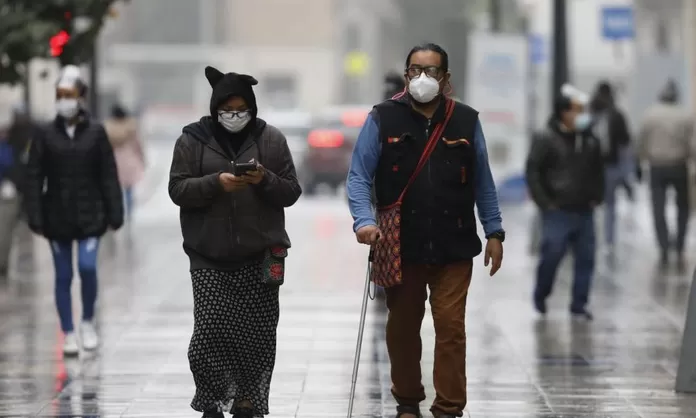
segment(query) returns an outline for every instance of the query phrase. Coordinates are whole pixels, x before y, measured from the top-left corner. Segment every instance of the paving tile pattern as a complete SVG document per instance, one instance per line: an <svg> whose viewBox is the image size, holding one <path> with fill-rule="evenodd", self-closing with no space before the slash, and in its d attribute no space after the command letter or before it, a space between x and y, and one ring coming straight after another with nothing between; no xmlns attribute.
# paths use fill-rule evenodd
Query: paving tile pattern
<svg viewBox="0 0 696 418"><path fill-rule="evenodd" d="M588 323L568 319L569 288L568 272L562 272L546 320L540 320L529 306L535 260L527 254L529 211L517 208L506 211L508 237L504 269L491 280L477 258L467 315L468 344L469 416L476 418L550 418L554 417L671 418L696 417L696 397L673 392L690 276L655 270L650 238L626 239L617 273L602 268L596 280L592 301L596 320ZM36 241L33 269L26 266L0 292L0 417L197 417L188 405L194 392L186 352L192 329L191 285L178 231L176 211L156 196L152 200L157 212L147 213L147 205L130 235L124 231L106 241L101 253L98 325L103 345L97 354L64 361L60 352L60 334L53 301L52 272L44 242ZM356 245L343 201L302 201L287 216L294 243L288 263L289 275L282 290L277 363L271 390L270 417L330 418L345 417L365 273L366 249ZM395 405L389 393L389 370L384 338L385 308L378 299L369 304L354 417L392 417ZM424 326L423 376L431 376L434 336L432 322L427 317ZM432 384L427 377L425 383L430 401L433 396Z"/></svg>

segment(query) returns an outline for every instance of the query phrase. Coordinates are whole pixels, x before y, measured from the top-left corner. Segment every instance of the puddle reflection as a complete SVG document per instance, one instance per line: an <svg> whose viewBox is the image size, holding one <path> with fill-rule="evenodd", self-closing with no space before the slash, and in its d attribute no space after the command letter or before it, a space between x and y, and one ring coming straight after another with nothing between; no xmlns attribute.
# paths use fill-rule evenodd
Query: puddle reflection
<svg viewBox="0 0 696 418"><path fill-rule="evenodd" d="M56 391L57 395L52 405L52 413L58 416L67 417L97 418L101 416L99 401L99 394L101 385L100 360L99 355L84 355L83 358L64 358L59 362L56 377Z"/></svg>

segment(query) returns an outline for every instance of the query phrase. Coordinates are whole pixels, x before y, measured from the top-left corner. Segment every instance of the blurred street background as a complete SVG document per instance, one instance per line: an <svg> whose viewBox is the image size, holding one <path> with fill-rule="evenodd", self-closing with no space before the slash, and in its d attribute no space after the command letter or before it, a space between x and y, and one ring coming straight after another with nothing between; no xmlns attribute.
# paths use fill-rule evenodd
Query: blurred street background
<svg viewBox="0 0 696 418"><path fill-rule="evenodd" d="M392 71L402 74L405 54L412 45L428 40L439 42L451 55L453 94L480 110L489 137L489 148L499 181L519 174L530 131L544 124L549 114L552 88L554 33L560 29L553 24L553 1L513 0L381 0L377 2L364 0L258 0L253 2L230 0L138 0L102 8L104 20L95 43L71 46L62 52L50 50L48 37L33 47L35 55L45 57L26 60L31 54L16 54L23 59L18 67L3 68L0 78L17 83L0 85L0 125L10 123L13 106L20 102L28 105L33 117L39 120L53 117L53 88L61 63L84 63L85 73L95 77L92 109L105 118L111 105L119 102L138 115L143 137L148 141L174 141L184 124L197 119L208 107L209 89L201 71L207 64L254 75L260 82L257 92L262 111L273 124L289 125L287 135L295 137L296 160L301 161L309 118L312 114L340 104L367 108L383 98L383 76ZM599 80L609 80L616 89L619 105L626 110L633 129L637 127L643 112L652 104L668 77L677 80L687 106L693 103L694 5L684 0L655 1L580 0L567 2L565 32L569 81L582 90L590 92ZM95 24L97 17L82 18L61 13L52 17L76 34L85 25ZM500 84L505 79L504 92L492 98L488 86ZM25 34L24 41L40 42L42 38ZM10 69L20 68L19 79L12 79ZM22 30L33 31L30 23Z"/></svg>
<svg viewBox="0 0 696 418"><path fill-rule="evenodd" d="M53 270L48 242L30 233L18 214L18 197L5 191L0 199L0 218L19 217L16 227L0 231L0 240L11 246L9 267L0 273L0 416L181 417L197 416L188 406L194 388L185 356L193 321L190 277L181 244L177 210L166 193L173 146L183 127L209 113L210 89L203 72L206 65L255 76L260 117L281 129L288 139L304 192L300 202L287 212L287 226L292 241L286 283L282 290L277 366L271 393L271 417L344 417L368 251L356 243L343 189L352 147L368 111L385 97L385 75L403 75L406 55L413 45L428 41L440 44L449 52L453 96L480 111L507 232L503 270L492 280L477 258L468 310L469 413L473 417L679 417L696 417L696 396L674 392L694 263L695 232L687 234L687 268L660 267L648 187L636 181L633 199L619 191L616 262L599 261L592 302L595 322L577 324L564 315L570 287L569 268L562 271L552 305L560 310L540 322L531 305L538 237L537 212L526 193L524 169L532 133L546 124L555 92L566 82L591 95L599 81L609 81L634 134L669 79L677 83L683 108L693 112L696 101L696 2L689 0L145 0L114 1L0 0L0 138L7 136L19 117L41 124L55 117L55 83L62 65L79 64L90 85L90 110L97 119L110 120L112 107L119 104L136 120L147 163L145 177L136 185L134 217L123 230L110 234L101 251L98 320L103 349L94 357L64 361L53 299ZM392 414L387 354L383 337L386 313L380 299L371 301L355 417L380 417ZM424 346L435 340L431 322L424 322ZM432 353L424 352L424 371L433 364ZM675 224L674 210L668 206L668 224ZM691 166L689 188L694 189L696 177ZM433 386L425 381L430 398Z"/></svg>

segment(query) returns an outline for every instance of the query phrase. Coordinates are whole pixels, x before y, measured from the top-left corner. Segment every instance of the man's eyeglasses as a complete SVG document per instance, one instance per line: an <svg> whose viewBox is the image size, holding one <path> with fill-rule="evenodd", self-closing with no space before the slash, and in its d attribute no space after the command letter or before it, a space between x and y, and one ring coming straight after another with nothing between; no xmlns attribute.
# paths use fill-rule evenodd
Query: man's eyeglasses
<svg viewBox="0 0 696 418"><path fill-rule="evenodd" d="M429 77L436 78L441 74L441 68L436 66L428 66L424 67L420 66L412 66L407 69L407 77L412 78L419 77L423 72Z"/></svg>

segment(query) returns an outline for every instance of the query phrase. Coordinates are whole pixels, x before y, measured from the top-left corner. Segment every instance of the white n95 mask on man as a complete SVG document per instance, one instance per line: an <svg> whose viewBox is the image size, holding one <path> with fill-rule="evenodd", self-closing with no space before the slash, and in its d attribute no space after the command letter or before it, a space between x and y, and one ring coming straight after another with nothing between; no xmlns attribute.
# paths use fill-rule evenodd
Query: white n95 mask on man
<svg viewBox="0 0 696 418"><path fill-rule="evenodd" d="M425 73L421 73L421 75L410 80L408 89L411 96L420 103L430 103L439 93L440 88L439 83L436 79L429 77Z"/></svg>

